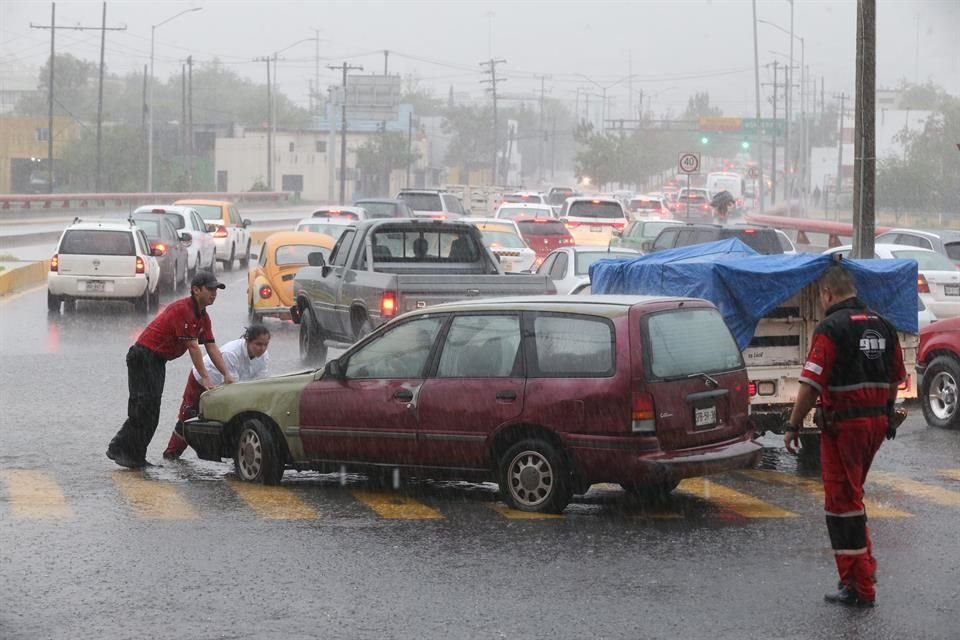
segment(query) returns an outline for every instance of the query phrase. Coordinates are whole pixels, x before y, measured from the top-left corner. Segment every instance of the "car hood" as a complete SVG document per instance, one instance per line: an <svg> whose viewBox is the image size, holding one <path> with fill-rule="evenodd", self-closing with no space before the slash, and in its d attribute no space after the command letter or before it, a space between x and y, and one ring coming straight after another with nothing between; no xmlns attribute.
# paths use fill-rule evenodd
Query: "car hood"
<svg viewBox="0 0 960 640"><path fill-rule="evenodd" d="M309 370L257 380L224 385L204 393L200 401L200 414L203 419L226 423L242 413L251 412L261 413L269 416L281 427L299 424L299 404L302 391L316 376L316 370Z"/></svg>

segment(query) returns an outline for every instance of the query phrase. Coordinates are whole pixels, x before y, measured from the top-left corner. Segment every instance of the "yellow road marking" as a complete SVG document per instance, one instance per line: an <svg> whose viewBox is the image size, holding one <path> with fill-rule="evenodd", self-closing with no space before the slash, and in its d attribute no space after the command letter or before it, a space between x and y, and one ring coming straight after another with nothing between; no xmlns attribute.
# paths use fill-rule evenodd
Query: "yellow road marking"
<svg viewBox="0 0 960 640"><path fill-rule="evenodd" d="M31 470L6 470L0 472L0 479L5 484L11 508L16 517L26 519L62 519L70 517L72 513L60 488L55 482L42 472Z"/></svg>
<svg viewBox="0 0 960 640"><path fill-rule="evenodd" d="M794 513L732 489L715 483L705 478L689 478L680 482L678 489L715 504L746 518L774 518L797 517Z"/></svg>
<svg viewBox="0 0 960 640"><path fill-rule="evenodd" d="M824 491L821 482L806 478L802 478L775 471L763 470L747 470L738 473L765 482L774 482L785 485L798 487L818 498L823 503ZM889 507L869 497L864 497L864 505L869 518L897 518L912 517L913 514Z"/></svg>
<svg viewBox="0 0 960 640"><path fill-rule="evenodd" d="M505 518L512 520L534 520L557 519L561 519L565 517L561 514L539 513L522 511L513 509L505 505L494 504L490 506Z"/></svg>
<svg viewBox="0 0 960 640"><path fill-rule="evenodd" d="M942 506L960 506L960 492L954 491L904 478L888 473L877 472L871 475L868 479L906 493L923 498Z"/></svg>
<svg viewBox="0 0 960 640"><path fill-rule="evenodd" d="M443 519L442 515L436 510L429 507L418 501L399 494L358 490L351 493L354 497L376 512L380 516L387 519L430 520Z"/></svg>
<svg viewBox="0 0 960 640"><path fill-rule="evenodd" d="M946 478L956 480L960 480L960 469L941 469L937 471L939 475Z"/></svg>
<svg viewBox="0 0 960 640"><path fill-rule="evenodd" d="M116 470L112 475L114 482L136 512L139 517L147 519L178 520L197 519L198 515L189 504L179 494L174 487L165 482L146 479L142 470Z"/></svg>
<svg viewBox="0 0 960 640"><path fill-rule="evenodd" d="M267 486L234 480L229 480L229 485L243 501L262 517L267 519L290 520L299 520L314 519L318 517L318 513L288 488L276 486Z"/></svg>

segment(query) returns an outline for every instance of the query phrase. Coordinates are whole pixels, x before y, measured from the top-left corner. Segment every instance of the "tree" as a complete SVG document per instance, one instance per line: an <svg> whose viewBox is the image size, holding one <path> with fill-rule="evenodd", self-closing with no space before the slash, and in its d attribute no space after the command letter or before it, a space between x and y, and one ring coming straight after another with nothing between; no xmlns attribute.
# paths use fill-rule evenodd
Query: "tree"
<svg viewBox="0 0 960 640"><path fill-rule="evenodd" d="M402 169L416 162L420 155L417 149L412 149L408 154L408 143L406 135L398 132L386 132L371 138L355 150L357 158L357 167L361 174L362 190L368 196L388 196L390 187L390 175L393 170Z"/></svg>
<svg viewBox="0 0 960 640"><path fill-rule="evenodd" d="M92 109L95 115L96 109L98 65L92 62L79 59L68 53L55 55L54 100L54 115L81 117ZM26 115L45 115L48 111L49 100L48 96L50 61L49 56L38 76L38 93L25 95L16 106L16 112Z"/></svg>
<svg viewBox="0 0 960 640"><path fill-rule="evenodd" d="M691 120L695 120L704 117L714 117L722 115L722 110L718 107L710 106L710 100L709 93L705 92L702 93L698 92L688 99L688 104L682 119Z"/></svg>
<svg viewBox="0 0 960 640"><path fill-rule="evenodd" d="M139 128L120 126L103 127L102 136L102 179L101 189L106 192L132 192L141 191L145 182L146 170L144 142ZM96 131L87 128L82 130L78 138L68 143L64 150L63 167L72 190L80 192L93 190L96 180ZM169 169L162 161L155 166L155 176L159 177L158 184L167 180Z"/></svg>
<svg viewBox="0 0 960 640"><path fill-rule="evenodd" d="M487 168L492 165L494 146L491 129L492 123L492 108L488 106L479 107L471 106L455 106L444 113L443 129L445 133L452 134L445 161L449 166L457 166L467 171ZM500 133L498 140L506 140L506 119L502 117L499 120Z"/></svg>

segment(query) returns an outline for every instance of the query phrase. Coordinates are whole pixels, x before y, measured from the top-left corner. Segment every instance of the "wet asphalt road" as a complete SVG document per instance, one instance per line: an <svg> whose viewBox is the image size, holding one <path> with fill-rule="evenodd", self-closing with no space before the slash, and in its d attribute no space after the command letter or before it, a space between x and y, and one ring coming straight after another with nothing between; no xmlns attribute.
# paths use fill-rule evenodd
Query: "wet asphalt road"
<svg viewBox="0 0 960 640"><path fill-rule="evenodd" d="M400 490L380 489L363 478L288 472L281 490L263 496L236 482L230 465L198 461L191 452L181 461L134 472L119 469L103 455L107 443L124 418L126 398L125 352L147 320L125 304L79 304L76 314L47 318L44 287L0 300L0 434L0 639L249 638L863 638L867 639L958 638L960 583L960 433L928 428L916 412L879 454L867 492L876 501L868 510L879 568L879 607L856 612L825 605L820 598L836 580L813 469L798 464L770 439L763 470L753 474L727 474L681 487L665 505L637 503L614 487L596 487L558 518L513 519L497 500L495 486L458 483L404 483ZM245 274L223 273L228 287L210 310L219 342L239 336L245 323ZM189 363L186 357L169 364L161 421L147 458L158 463L176 414ZM274 373L299 369L295 326L268 320L275 333L270 348Z"/></svg>

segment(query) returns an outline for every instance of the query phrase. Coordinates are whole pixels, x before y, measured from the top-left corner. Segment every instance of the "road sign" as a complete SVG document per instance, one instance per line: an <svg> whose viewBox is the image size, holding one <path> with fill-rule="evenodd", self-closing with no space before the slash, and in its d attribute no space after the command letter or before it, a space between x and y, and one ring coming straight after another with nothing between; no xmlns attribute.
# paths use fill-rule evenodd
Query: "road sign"
<svg viewBox="0 0 960 640"><path fill-rule="evenodd" d="M756 179L760 177L760 172L759 167L755 166L750 166L748 169L748 176L752 179Z"/></svg>
<svg viewBox="0 0 960 640"><path fill-rule="evenodd" d="M708 117L701 117L697 120L700 131L723 132L739 133L742 129L742 123L741 118L735 117L727 117L712 116Z"/></svg>
<svg viewBox="0 0 960 640"><path fill-rule="evenodd" d="M690 174L696 173L700 170L701 157L699 153L687 152L679 154L679 170L681 173Z"/></svg>
<svg viewBox="0 0 960 640"><path fill-rule="evenodd" d="M785 119L781 118L774 119L772 118L762 118L760 122L761 131L760 132L761 135L782 135L786 129ZM757 135L757 119L742 119L742 133L746 135Z"/></svg>

